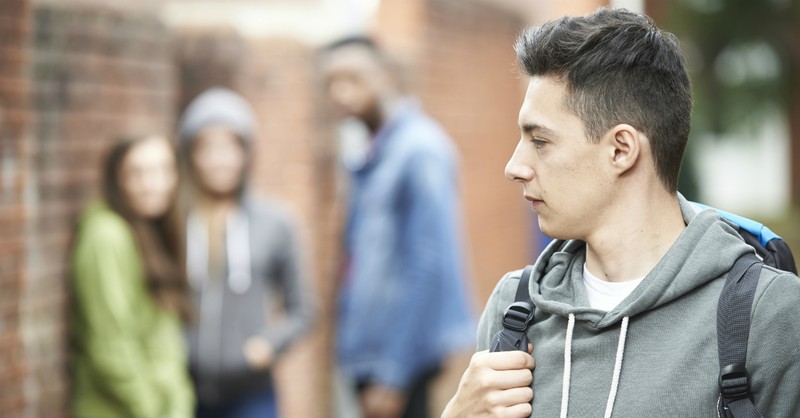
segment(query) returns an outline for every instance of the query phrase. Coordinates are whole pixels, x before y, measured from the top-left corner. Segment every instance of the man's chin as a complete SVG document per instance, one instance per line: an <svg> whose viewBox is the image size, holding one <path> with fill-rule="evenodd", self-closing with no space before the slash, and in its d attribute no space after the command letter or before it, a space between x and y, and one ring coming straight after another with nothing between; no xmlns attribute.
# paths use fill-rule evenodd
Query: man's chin
<svg viewBox="0 0 800 418"><path fill-rule="evenodd" d="M560 229L553 225L543 221L540 215L538 225L539 229L546 237L557 240L568 240L573 238L568 232Z"/></svg>

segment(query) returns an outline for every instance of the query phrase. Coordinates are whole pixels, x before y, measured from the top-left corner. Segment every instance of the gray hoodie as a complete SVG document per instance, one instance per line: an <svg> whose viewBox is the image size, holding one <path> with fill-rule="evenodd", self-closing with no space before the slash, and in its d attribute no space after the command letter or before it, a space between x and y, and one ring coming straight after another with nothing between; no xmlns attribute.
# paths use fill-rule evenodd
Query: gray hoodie
<svg viewBox="0 0 800 418"><path fill-rule="evenodd" d="M530 295L537 309L528 336L533 345L536 364L533 375L533 416L546 417L716 417L719 369L716 332L716 306L728 271L738 257L753 250L742 241L734 229L709 209L699 211L679 197L686 228L670 249L634 291L614 309L608 312L590 308L582 278L586 244L579 241L554 241L537 260L530 285ZM747 355L747 367L753 377L752 390L758 410L767 417L800 417L800 280L792 274L764 267L753 303L751 331ZM478 333L478 350L487 349L494 334L501 328L503 311L513 300L521 271L507 273L496 287L481 318Z"/></svg>
<svg viewBox="0 0 800 418"><path fill-rule="evenodd" d="M268 371L256 372L249 365L243 354L244 343L249 337L259 336L269 341L277 357L310 328L312 315L311 299L305 276L306 269L301 259L294 225L287 213L275 202L254 196L243 186L238 208L229 215L225 232L225 269L220 272L209 272L207 224L200 215L190 209L187 218L187 274L194 294L196 321L187 328L190 367L200 402L210 404L233 400L264 389L271 385ZM187 159L196 135L205 127L213 124L226 126L238 135L246 148L251 146L255 123L252 110L242 97L228 89L214 88L198 96L189 106L183 116L179 134L182 156Z"/></svg>

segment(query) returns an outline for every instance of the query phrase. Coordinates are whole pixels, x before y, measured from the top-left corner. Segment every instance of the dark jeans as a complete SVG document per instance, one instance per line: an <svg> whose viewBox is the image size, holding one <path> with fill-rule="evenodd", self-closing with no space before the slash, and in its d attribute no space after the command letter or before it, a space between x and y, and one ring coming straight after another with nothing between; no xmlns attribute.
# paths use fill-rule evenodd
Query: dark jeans
<svg viewBox="0 0 800 418"><path fill-rule="evenodd" d="M225 403L209 405L199 404L196 413L197 418L278 418L277 402L274 390L270 387L269 389L246 397Z"/></svg>
<svg viewBox="0 0 800 418"><path fill-rule="evenodd" d="M437 367L425 371L417 377L409 388L408 397L408 402L405 410L400 418L429 418L429 392L431 385L442 369ZM370 384L370 380L363 380L358 382L357 387L358 393L361 394L366 387Z"/></svg>

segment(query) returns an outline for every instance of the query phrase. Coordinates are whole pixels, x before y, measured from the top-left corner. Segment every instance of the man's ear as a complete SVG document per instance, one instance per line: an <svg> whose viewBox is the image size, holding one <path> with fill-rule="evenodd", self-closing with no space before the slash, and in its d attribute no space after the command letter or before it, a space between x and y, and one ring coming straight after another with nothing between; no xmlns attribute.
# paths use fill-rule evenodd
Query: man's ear
<svg viewBox="0 0 800 418"><path fill-rule="evenodd" d="M624 173L634 166L638 160L642 151L642 145L641 141L644 140L641 133L630 125L626 124L619 124L609 130L606 138L610 147L610 161L615 170L620 174Z"/></svg>

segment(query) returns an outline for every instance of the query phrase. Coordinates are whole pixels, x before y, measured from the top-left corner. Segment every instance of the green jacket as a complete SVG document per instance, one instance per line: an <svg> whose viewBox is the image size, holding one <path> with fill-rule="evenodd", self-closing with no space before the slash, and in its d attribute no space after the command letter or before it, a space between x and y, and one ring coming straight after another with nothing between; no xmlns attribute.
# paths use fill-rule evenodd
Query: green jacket
<svg viewBox="0 0 800 418"><path fill-rule="evenodd" d="M185 418L194 414L194 399L187 370L185 350L179 318L159 308L150 295L144 279L144 268L130 225L117 214L102 204L94 204L87 209L80 219L72 257L72 288L73 300L70 331L74 349L73 362L72 415L76 418Z"/></svg>

